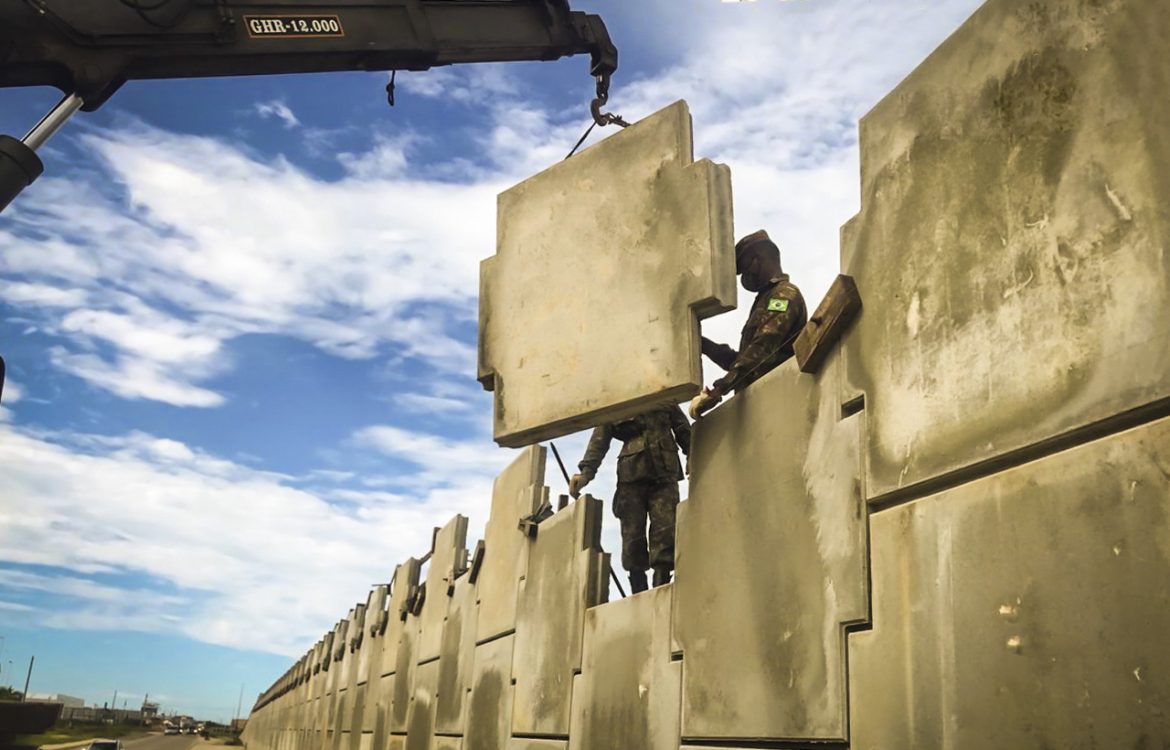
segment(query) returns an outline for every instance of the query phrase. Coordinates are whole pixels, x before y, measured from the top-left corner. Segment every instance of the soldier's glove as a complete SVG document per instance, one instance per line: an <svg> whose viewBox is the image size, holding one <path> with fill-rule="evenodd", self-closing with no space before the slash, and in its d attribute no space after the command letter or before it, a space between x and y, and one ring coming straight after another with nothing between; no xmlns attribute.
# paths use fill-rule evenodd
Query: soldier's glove
<svg viewBox="0 0 1170 750"><path fill-rule="evenodd" d="M569 494L574 498L578 498L582 488L588 484L591 481L592 477L588 477L581 473L577 473L572 476L569 483Z"/></svg>
<svg viewBox="0 0 1170 750"><path fill-rule="evenodd" d="M692 419L697 419L718 404L722 398L722 394L710 389L705 389L701 394L697 396L691 401L689 412Z"/></svg>

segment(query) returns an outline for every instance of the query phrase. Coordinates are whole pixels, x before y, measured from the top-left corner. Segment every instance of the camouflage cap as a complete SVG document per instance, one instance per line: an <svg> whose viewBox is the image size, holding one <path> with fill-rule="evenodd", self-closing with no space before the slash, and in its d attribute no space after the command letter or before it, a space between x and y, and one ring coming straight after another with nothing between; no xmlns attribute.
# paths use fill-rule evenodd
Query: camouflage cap
<svg viewBox="0 0 1170 750"><path fill-rule="evenodd" d="M735 245L736 267L737 273L742 272L741 261L744 252L750 247L765 242L778 250L770 238L766 231L761 229L746 236L739 240Z"/></svg>

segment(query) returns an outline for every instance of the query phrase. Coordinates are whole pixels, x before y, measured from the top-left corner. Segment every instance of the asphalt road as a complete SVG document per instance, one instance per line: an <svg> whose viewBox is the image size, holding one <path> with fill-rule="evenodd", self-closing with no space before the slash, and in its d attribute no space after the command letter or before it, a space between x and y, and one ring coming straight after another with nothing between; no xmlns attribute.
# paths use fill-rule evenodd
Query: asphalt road
<svg viewBox="0 0 1170 750"><path fill-rule="evenodd" d="M208 748L217 747L195 735L167 735L156 734L145 737L123 741L123 747L127 750L192 750L202 745Z"/></svg>

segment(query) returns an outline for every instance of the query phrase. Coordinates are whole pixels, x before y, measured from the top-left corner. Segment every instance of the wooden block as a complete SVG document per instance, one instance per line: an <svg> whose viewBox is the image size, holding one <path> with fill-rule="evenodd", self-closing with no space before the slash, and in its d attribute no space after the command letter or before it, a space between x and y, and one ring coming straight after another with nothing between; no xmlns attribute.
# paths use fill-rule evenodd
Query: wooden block
<svg viewBox="0 0 1170 750"><path fill-rule="evenodd" d="M846 275L839 275L818 307L794 343L794 350L801 372L815 373L834 346L856 317L862 306L861 299L853 278Z"/></svg>

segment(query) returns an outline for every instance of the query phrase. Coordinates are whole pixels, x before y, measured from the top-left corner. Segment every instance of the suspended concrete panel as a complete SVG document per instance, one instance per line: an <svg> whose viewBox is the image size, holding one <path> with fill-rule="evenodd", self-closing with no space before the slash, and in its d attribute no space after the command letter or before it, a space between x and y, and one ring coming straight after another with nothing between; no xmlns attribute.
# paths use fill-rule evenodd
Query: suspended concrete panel
<svg viewBox="0 0 1170 750"><path fill-rule="evenodd" d="M693 159L690 113L682 100L500 194L498 203L497 254L481 264L479 348L479 380L495 394L494 437L502 445L518 447L638 413L653 405L679 402L698 393L702 385L698 320L734 308L736 302L730 176L727 167Z"/></svg>

